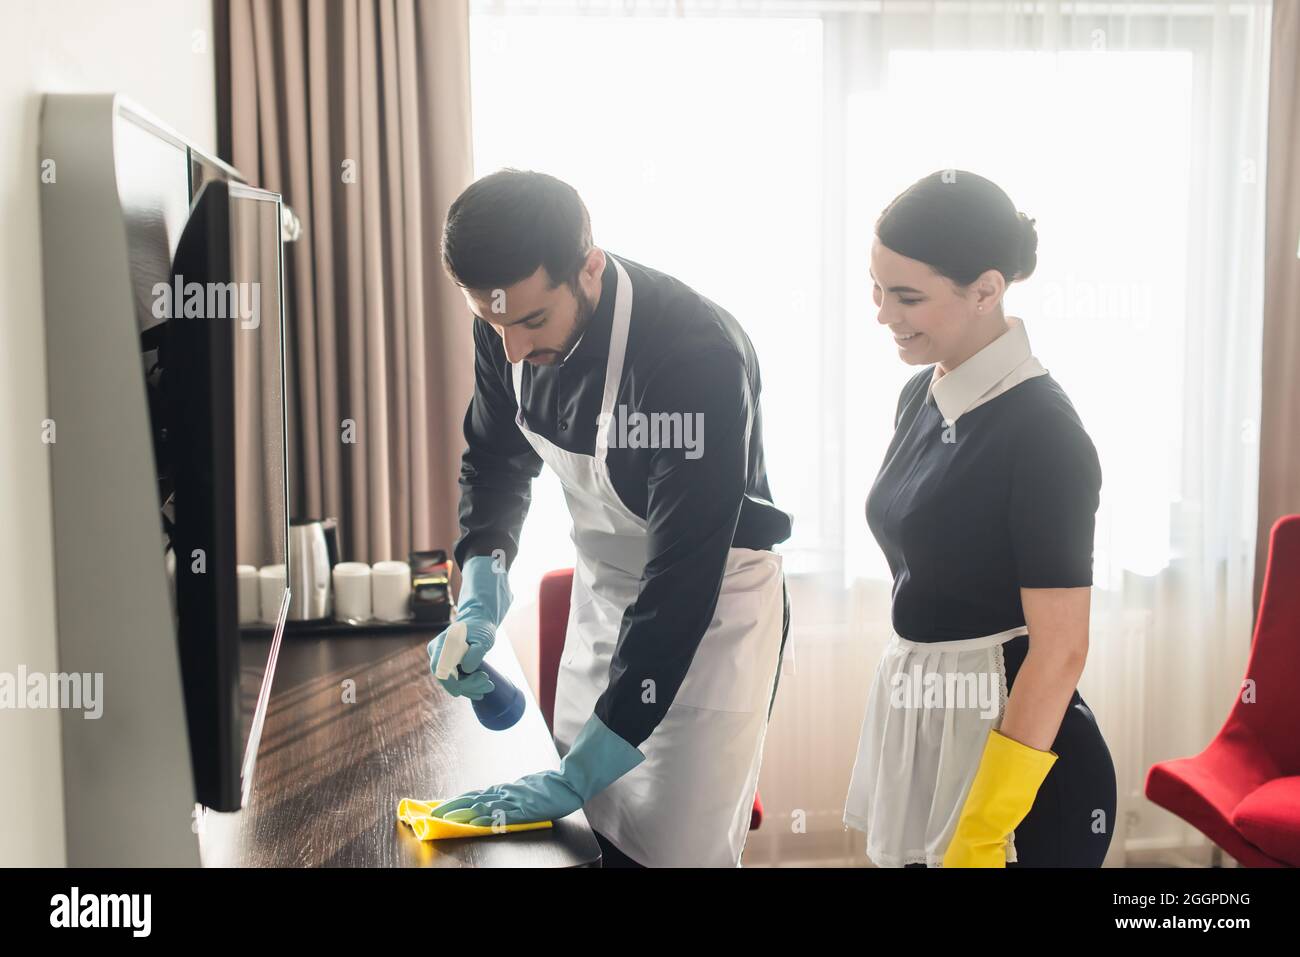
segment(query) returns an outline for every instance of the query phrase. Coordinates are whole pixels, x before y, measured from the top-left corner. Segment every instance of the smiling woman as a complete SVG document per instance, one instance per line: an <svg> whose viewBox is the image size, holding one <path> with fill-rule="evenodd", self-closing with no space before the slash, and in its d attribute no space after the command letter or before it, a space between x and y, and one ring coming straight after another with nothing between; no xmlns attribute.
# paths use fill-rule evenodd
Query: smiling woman
<svg viewBox="0 0 1300 957"><path fill-rule="evenodd" d="M1002 332L1001 296L1010 283L1028 278L1036 267L1037 236L1033 220L1016 210L1008 196L993 182L974 173L940 170L922 179L892 201L878 219L872 251L873 297L880 310L878 321L890 327L904 361L913 366L938 362L943 373L967 359Z"/></svg>
<svg viewBox="0 0 1300 957"><path fill-rule="evenodd" d="M904 363L927 366L902 389L894 436L867 501L867 519L893 573L893 634L872 685L844 821L867 832L867 854L880 866L1100 866L1108 848L1116 803L1115 768L1091 712L1075 690L1086 656L1094 526L1101 476L1097 454L1065 393L1031 354L1023 323L1003 315L1002 298L1008 283L1029 276L1037 263L1033 225L995 184L973 173L945 169L925 177L891 202L877 221L871 268L879 323L890 328ZM899 680L923 674L928 683L986 684L1001 689L997 707L982 710L954 701L896 701Z"/></svg>

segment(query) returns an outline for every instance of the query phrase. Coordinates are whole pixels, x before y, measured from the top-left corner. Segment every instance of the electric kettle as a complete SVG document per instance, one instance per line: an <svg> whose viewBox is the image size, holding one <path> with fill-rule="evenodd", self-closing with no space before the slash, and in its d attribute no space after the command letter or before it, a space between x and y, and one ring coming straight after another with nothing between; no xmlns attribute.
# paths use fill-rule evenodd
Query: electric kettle
<svg viewBox="0 0 1300 957"><path fill-rule="evenodd" d="M314 621L328 618L332 612L331 591L331 571L339 559L337 520L332 518L322 519L291 519L288 545L290 602L288 612L288 621Z"/></svg>

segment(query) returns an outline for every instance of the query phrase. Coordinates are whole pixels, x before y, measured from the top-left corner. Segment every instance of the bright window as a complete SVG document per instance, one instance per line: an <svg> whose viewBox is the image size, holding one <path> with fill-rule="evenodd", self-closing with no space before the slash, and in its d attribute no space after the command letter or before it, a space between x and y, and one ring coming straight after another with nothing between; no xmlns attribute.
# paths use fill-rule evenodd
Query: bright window
<svg viewBox="0 0 1300 957"><path fill-rule="evenodd" d="M888 443L898 391L910 374L876 322L867 271L873 222L889 200L913 181L941 167L975 170L999 183L1040 227L1039 266L1034 276L1007 293L1006 312L1024 318L1035 352L1069 393L1101 454L1104 476L1096 555L1096 584L1104 588L1124 571L1154 575L1176 557L1180 514L1200 508L1185 478L1187 303L1195 96L1192 54L1186 50L1029 52L908 48L905 39L876 54L880 67L852 52L835 18L513 14L491 4L472 17L471 54L476 175L507 166L545 170L575 185L591 211L596 243L682 279L731 311L747 329L761 359L766 459L775 502L795 515L795 536L783 546L788 573L826 573L842 583L888 579L886 565L865 524L864 500ZM526 587L545 570L571 562L567 512L552 476L539 484L514 579Z"/></svg>
<svg viewBox="0 0 1300 957"><path fill-rule="evenodd" d="M683 19L481 15L472 20L471 53L476 176L507 166L546 171L575 186L590 210L596 244L676 276L733 313L748 331L762 363L764 424L770 479L778 505L796 513L796 534L785 551L816 548L814 525L800 516L818 507L819 475L807 463L820 447L820 434L807 428L807 397L818 381L821 329L827 320L821 302L823 256L822 236L821 21L814 19ZM535 496L511 583L517 595L545 570L572 563L568 518L556 481L545 471Z"/></svg>

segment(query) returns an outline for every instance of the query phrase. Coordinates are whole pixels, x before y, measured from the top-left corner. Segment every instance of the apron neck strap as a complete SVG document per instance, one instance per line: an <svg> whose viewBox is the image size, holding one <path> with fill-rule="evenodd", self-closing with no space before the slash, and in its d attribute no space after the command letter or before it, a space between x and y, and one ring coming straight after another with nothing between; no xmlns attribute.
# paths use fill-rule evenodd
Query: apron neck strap
<svg viewBox="0 0 1300 957"><path fill-rule="evenodd" d="M600 422L609 424L619 391L628 337L633 296L631 281L623 265L615 258L610 256L614 263L617 276L617 282L606 374L602 401ZM597 434L598 456L603 459L605 454L598 448L603 444L607 445L607 438L603 430ZM606 439L605 443L600 442L602 438Z"/></svg>

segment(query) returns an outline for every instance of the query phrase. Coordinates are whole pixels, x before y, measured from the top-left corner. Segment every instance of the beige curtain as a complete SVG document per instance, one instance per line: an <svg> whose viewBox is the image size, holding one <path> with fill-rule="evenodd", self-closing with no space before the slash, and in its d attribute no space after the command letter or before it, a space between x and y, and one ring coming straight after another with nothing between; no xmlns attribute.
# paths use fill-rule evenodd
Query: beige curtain
<svg viewBox="0 0 1300 957"><path fill-rule="evenodd" d="M1282 515L1300 513L1300 3L1274 2L1271 51L1266 198L1264 314L1260 451L1259 515L1255 585L1256 605L1262 588L1270 527Z"/></svg>
<svg viewBox="0 0 1300 957"><path fill-rule="evenodd" d="M233 164L255 185L280 192L302 221L302 239L285 247L290 503L295 516L338 516L344 557L351 560L405 559L409 550L450 546L456 535L457 471L463 443L459 425L472 387L471 327L459 294L440 269L439 242L445 209L472 178L468 60L468 9L463 0L229 0L230 132Z"/></svg>

